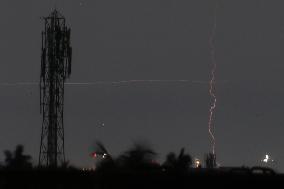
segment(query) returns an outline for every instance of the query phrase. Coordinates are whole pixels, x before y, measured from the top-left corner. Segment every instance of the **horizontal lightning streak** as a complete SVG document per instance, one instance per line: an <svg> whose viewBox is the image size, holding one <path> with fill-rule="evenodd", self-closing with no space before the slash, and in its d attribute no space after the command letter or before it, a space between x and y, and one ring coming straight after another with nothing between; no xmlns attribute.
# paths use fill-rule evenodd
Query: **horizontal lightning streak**
<svg viewBox="0 0 284 189"><path fill-rule="evenodd" d="M65 85L68 86L83 86L102 85L111 85L130 84L149 83L187 83L196 84L207 85L208 83L208 81L189 80L123 80L121 81L103 81L85 82L66 82ZM12 83L5 82L1 83L0 82L0 86L30 86L39 85L39 82L16 82ZM221 81L217 83L225 83L228 81ZM212 82L216 83L215 81Z"/></svg>

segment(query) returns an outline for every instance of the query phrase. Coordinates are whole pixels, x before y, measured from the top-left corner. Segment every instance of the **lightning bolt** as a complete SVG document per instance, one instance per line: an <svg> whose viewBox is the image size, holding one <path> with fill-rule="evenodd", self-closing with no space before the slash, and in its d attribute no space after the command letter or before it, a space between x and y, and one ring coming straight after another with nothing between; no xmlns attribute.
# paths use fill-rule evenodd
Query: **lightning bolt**
<svg viewBox="0 0 284 189"><path fill-rule="evenodd" d="M216 142L215 137L213 131L213 119L214 111L216 107L217 102L217 98L215 92L215 73L217 68L216 57L216 53L215 49L214 40L216 35L217 23L217 14L219 2L218 0L216 2L214 13L214 20L212 32L209 40L210 46L210 51L212 66L210 74L209 89L209 93L211 98L211 102L209 110L208 130L209 134L211 138L212 146L212 153L215 154L215 148Z"/></svg>

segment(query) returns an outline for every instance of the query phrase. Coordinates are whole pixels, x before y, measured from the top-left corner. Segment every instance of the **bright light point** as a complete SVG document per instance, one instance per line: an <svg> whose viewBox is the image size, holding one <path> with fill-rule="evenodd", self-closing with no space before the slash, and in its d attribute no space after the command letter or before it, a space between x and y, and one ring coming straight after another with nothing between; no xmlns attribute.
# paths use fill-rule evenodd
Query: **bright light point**
<svg viewBox="0 0 284 189"><path fill-rule="evenodd" d="M105 152L102 157L103 159L106 158L107 154Z"/></svg>
<svg viewBox="0 0 284 189"><path fill-rule="evenodd" d="M95 154L94 152L92 155L93 158L96 158L97 156L96 152Z"/></svg>
<svg viewBox="0 0 284 189"><path fill-rule="evenodd" d="M266 163L269 161L269 155L265 155L265 157L262 161Z"/></svg>
<svg viewBox="0 0 284 189"><path fill-rule="evenodd" d="M266 154L264 159L262 160L261 161L265 163L274 162L273 158L272 160L271 157L267 154Z"/></svg>
<svg viewBox="0 0 284 189"><path fill-rule="evenodd" d="M105 126L105 123L103 123L99 122L98 125L98 126L103 127Z"/></svg>
<svg viewBox="0 0 284 189"><path fill-rule="evenodd" d="M198 168L201 166L201 163L199 159L195 159L195 167Z"/></svg>

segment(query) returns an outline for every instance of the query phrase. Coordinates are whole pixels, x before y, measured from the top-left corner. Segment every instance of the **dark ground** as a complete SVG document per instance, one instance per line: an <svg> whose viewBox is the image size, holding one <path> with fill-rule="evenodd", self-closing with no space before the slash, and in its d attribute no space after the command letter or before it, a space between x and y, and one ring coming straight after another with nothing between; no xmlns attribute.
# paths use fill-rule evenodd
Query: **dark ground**
<svg viewBox="0 0 284 189"><path fill-rule="evenodd" d="M19 171L0 171L0 189L13 188L78 188L117 189L121 188L125 189L130 188L146 189L153 188L196 188L208 186L216 188L243 188L247 187L252 188L275 188L276 186L280 188L283 184L284 178L284 174L275 174L272 170L260 168L255 168L254 170L246 168L226 168L222 169L191 169L185 172L160 170L142 171L144 170L134 171L121 170L101 172L70 170L41 170Z"/></svg>

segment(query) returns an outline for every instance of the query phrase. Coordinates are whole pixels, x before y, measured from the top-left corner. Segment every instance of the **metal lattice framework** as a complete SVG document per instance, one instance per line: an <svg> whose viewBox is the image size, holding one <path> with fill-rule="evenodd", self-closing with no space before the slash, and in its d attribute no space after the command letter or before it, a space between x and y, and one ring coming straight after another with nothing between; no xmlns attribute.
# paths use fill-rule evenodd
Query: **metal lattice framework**
<svg viewBox="0 0 284 189"><path fill-rule="evenodd" d="M71 73L71 65L72 49L70 45L70 37L71 29L66 27L65 19L58 11L54 10L48 17L44 17L45 27L44 31L42 33L42 49L41 64L40 87L40 109L43 117L39 159L39 166L47 166L55 167L64 162L65 162L64 145L64 126L63 121L64 99L64 83Z"/></svg>

